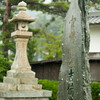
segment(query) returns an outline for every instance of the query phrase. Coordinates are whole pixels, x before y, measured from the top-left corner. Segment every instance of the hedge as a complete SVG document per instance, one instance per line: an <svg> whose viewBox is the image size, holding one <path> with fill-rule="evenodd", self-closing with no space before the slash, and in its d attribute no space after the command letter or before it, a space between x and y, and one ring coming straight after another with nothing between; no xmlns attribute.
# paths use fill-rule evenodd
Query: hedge
<svg viewBox="0 0 100 100"><path fill-rule="evenodd" d="M42 84L43 88L43 89L52 91L52 98L51 96L50 100L57 100L57 95L58 85L58 81L54 81L44 80L39 80L39 84Z"/></svg>
<svg viewBox="0 0 100 100"><path fill-rule="evenodd" d="M54 81L44 80L39 80L39 84L42 84L43 85L43 89L52 91L52 98L51 96L50 100L57 100L57 93L58 85L58 81ZM100 83L98 82L93 82L91 83L92 91L92 100L100 100Z"/></svg>
<svg viewBox="0 0 100 100"><path fill-rule="evenodd" d="M100 100L100 82L93 82L91 83L92 93L92 99L95 100Z"/></svg>

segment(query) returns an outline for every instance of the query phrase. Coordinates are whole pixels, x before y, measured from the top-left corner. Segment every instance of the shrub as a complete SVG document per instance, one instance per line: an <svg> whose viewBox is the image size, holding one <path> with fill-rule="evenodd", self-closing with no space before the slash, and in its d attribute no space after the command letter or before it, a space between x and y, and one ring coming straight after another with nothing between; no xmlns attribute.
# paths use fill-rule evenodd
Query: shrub
<svg viewBox="0 0 100 100"><path fill-rule="evenodd" d="M57 100L57 95L58 85L58 81L54 81L44 80L39 80L39 84L42 84L43 85L43 89L52 91L52 98L51 96L50 100ZM98 82L92 82L91 86L92 88L92 100L100 100L100 83Z"/></svg>
<svg viewBox="0 0 100 100"><path fill-rule="evenodd" d="M52 98L51 96L50 100L57 100L57 95L58 83L57 81L53 81L45 80L39 80L39 84L42 84L43 85L43 89L52 91Z"/></svg>
<svg viewBox="0 0 100 100"><path fill-rule="evenodd" d="M92 99L95 100L100 100L100 83L98 82L92 82L91 86L92 90Z"/></svg>

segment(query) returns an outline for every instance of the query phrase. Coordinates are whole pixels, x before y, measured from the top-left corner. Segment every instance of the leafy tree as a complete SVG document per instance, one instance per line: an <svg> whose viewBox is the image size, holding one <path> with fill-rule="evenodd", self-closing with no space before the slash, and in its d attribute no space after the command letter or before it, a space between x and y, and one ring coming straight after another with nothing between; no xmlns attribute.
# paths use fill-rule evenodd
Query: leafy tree
<svg viewBox="0 0 100 100"><path fill-rule="evenodd" d="M7 70L11 68L10 67L11 64L7 58L6 59L2 53L1 51L0 54L0 81L4 80L3 79L4 74L5 75Z"/></svg>
<svg viewBox="0 0 100 100"><path fill-rule="evenodd" d="M60 35L55 35L51 33L45 33L39 36L39 41L37 51L41 56L40 58L43 60L57 59L56 58L58 59L59 58L61 58L62 54L61 43L62 45L62 41L61 37L62 39L62 34Z"/></svg>
<svg viewBox="0 0 100 100"><path fill-rule="evenodd" d="M39 28L37 32L33 33L37 35L33 38L37 41L36 43L37 47L35 55L39 58L38 59L42 60L46 60L58 58L61 58L62 53L61 44L62 40L63 26L63 22L64 22L62 18L57 16L44 14L41 13L36 16L38 16L40 17L37 17L37 21L33 24L31 24L31 28Z"/></svg>
<svg viewBox="0 0 100 100"><path fill-rule="evenodd" d="M37 50L36 40L33 35L32 37L30 37L28 44L27 53L28 51L28 58L29 62L33 62L35 56L36 48Z"/></svg>

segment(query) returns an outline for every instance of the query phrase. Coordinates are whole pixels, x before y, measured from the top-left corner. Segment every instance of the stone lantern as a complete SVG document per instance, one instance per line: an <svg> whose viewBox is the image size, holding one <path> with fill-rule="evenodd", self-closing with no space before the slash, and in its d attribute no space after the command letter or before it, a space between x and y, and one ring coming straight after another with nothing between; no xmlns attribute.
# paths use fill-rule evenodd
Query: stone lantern
<svg viewBox="0 0 100 100"><path fill-rule="evenodd" d="M39 79L35 78L35 72L31 71L31 67L28 61L27 56L27 51L26 53L27 45L28 41L30 36L32 36L32 32L28 32L28 24L35 21L36 20L25 13L27 4L23 1L19 3L18 6L19 13L15 16L14 17L14 18L10 21L15 23L15 32L11 33L11 38L12 36L15 40L16 44L16 53L14 61L11 67L11 70L7 71L7 76L3 78L3 83L0 83L0 100L49 100L48 97L51 97L51 91L43 90L42 89L42 85L40 85L38 84L38 80Z"/></svg>
<svg viewBox="0 0 100 100"><path fill-rule="evenodd" d="M19 13L15 16L14 17L11 21L12 22L16 23L15 24L15 33L14 31L11 35L14 39L15 37L16 45L16 55L13 63L11 67L12 70L26 71L30 71L31 69L31 68L28 61L27 56L26 50L27 46L27 43L30 36L32 36L32 32L28 32L28 24L35 21L36 20L25 13L26 9L26 5L27 5L26 3L22 1L22 2L19 3L18 6Z"/></svg>

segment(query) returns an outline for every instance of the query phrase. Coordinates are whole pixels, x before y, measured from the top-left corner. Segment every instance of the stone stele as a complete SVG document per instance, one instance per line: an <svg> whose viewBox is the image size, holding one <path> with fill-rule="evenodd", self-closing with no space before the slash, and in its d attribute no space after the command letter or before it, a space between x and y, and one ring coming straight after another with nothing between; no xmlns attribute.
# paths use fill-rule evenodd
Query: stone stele
<svg viewBox="0 0 100 100"><path fill-rule="evenodd" d="M32 36L32 32L28 32L28 25L31 21L32 22L36 20L25 13L27 4L23 1L19 3L18 6L19 13L15 16L14 17L14 18L10 21L15 23L15 32L14 32L10 35L15 39L16 45L16 53L15 58L10 70L7 72L7 76L3 78L3 83L0 83L0 100L49 100L49 97L51 97L51 91L43 90L41 85L38 84L38 80L39 79L35 78L35 72L31 71L31 68L27 58L27 51L26 53L27 45L28 41L30 36Z"/></svg>

